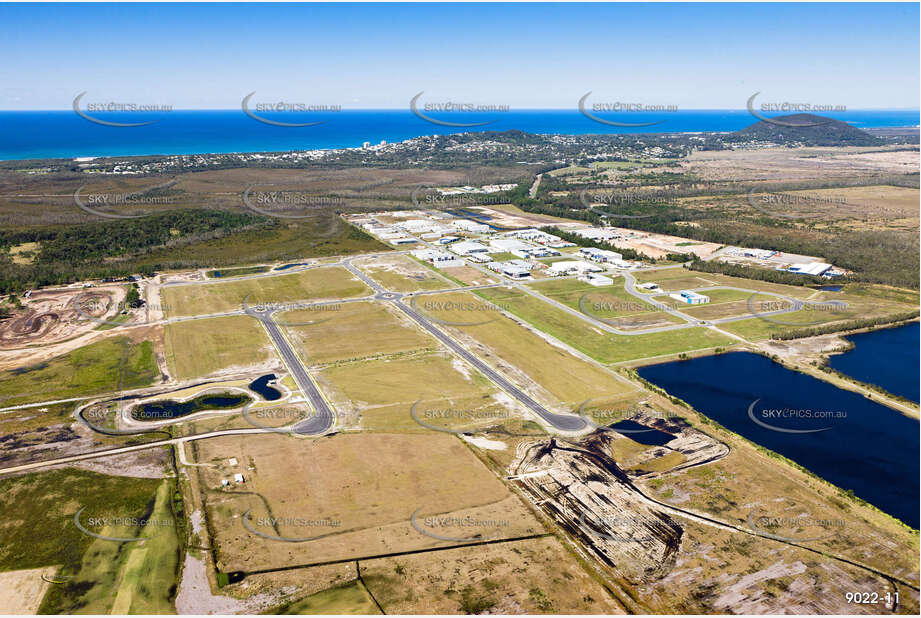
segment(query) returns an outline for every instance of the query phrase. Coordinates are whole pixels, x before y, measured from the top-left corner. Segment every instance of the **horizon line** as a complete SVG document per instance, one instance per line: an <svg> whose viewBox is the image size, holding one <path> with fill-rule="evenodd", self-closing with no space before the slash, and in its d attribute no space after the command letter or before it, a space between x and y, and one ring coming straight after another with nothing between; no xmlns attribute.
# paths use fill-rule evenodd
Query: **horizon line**
<svg viewBox="0 0 921 618"><path fill-rule="evenodd" d="M579 112L579 107L513 107L507 111L496 110L448 112L429 112L433 113L450 113L465 114L490 112L499 114L520 111L544 111L557 112L570 111ZM344 107L338 111L329 110L286 112L261 112L265 113L296 113L300 114L337 113L348 111L413 111L408 107ZM856 112L861 111L882 111L921 112L921 106L917 107L860 107L841 111L837 110L818 112L827 114ZM658 113L671 114L686 111L743 112L749 112L748 108L728 108L688 107L675 110L652 110L643 113ZM229 108L174 108L168 111L164 110L137 112L105 112L108 113L170 113L176 111L242 111L239 106ZM63 108L42 108L12 109L0 108L0 112L74 112L72 106ZM625 114L641 113L634 111L606 111L598 113ZM815 113L791 111L785 113Z"/></svg>

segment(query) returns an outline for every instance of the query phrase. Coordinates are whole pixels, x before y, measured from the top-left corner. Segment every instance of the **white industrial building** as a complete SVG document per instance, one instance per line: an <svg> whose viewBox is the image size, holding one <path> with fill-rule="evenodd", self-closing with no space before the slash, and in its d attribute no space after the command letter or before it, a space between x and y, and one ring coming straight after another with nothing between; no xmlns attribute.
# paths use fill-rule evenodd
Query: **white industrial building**
<svg viewBox="0 0 921 618"><path fill-rule="evenodd" d="M469 220L464 219L460 219L451 222L451 225L460 230L470 233L488 233L492 230L489 226Z"/></svg>
<svg viewBox="0 0 921 618"><path fill-rule="evenodd" d="M704 304L710 301L709 297L687 290L676 293L669 294L670 297L686 304L693 305Z"/></svg>
<svg viewBox="0 0 921 618"><path fill-rule="evenodd" d="M512 233L518 238L540 244L548 244L558 242L562 240L560 237L534 228L529 228L522 230L518 230Z"/></svg>
<svg viewBox="0 0 921 618"><path fill-rule="evenodd" d="M787 270L792 273L817 276L820 276L824 274L833 267L831 264L816 262L812 262L808 263L791 265Z"/></svg>
<svg viewBox="0 0 921 618"><path fill-rule="evenodd" d="M511 238L496 238L489 241L489 247L494 252L505 252L526 251L532 248L532 246L519 240Z"/></svg>
<svg viewBox="0 0 921 618"><path fill-rule="evenodd" d="M411 252L412 256L420 260L428 262L438 267L447 268L463 266L464 262L456 257L456 256L444 251L429 249L425 249Z"/></svg>
<svg viewBox="0 0 921 618"><path fill-rule="evenodd" d="M490 262L485 266L490 269L512 279L524 279L530 277L531 270L535 267L531 264L523 260L510 260L505 262Z"/></svg>
<svg viewBox="0 0 921 618"><path fill-rule="evenodd" d="M587 273L579 277L579 280L596 287L607 286L613 284L613 279L603 275Z"/></svg>
<svg viewBox="0 0 921 618"><path fill-rule="evenodd" d="M603 268L595 264L578 260L563 260L554 263L549 266L546 273L551 276L562 276L574 274L579 274L603 272Z"/></svg>
<svg viewBox="0 0 921 618"><path fill-rule="evenodd" d="M411 219L397 224L398 227L410 233L419 233L432 231L434 227L439 227L437 223L427 219Z"/></svg>
<svg viewBox="0 0 921 618"><path fill-rule="evenodd" d="M573 230L573 233L581 237L598 241L609 242L622 236L616 231L610 229L589 227Z"/></svg>
<svg viewBox="0 0 921 618"><path fill-rule="evenodd" d="M559 256L560 252L554 249L547 247L531 247L521 250L513 250L509 252L520 258L539 258Z"/></svg>
<svg viewBox="0 0 921 618"><path fill-rule="evenodd" d="M616 261L622 261L623 255L620 253L613 251L604 249L592 248L579 248L579 254L590 260L601 263L612 263Z"/></svg>
<svg viewBox="0 0 921 618"><path fill-rule="evenodd" d="M488 253L488 247L476 241L460 241L449 246L450 251L458 255L467 256L478 253Z"/></svg>

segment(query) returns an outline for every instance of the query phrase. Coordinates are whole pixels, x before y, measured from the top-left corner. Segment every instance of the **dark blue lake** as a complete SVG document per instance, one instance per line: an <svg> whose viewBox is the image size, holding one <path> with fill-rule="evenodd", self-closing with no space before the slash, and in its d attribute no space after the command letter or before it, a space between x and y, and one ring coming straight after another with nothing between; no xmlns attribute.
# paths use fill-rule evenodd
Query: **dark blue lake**
<svg viewBox="0 0 921 618"><path fill-rule="evenodd" d="M263 397L267 401L272 401L280 399L282 394L279 390L269 385L270 382L274 382L276 378L275 374L267 374L258 378L249 384L249 388Z"/></svg>
<svg viewBox="0 0 921 618"><path fill-rule="evenodd" d="M702 413L748 439L789 458L841 488L853 490L856 495L917 529L919 520L919 427L917 421L855 393L840 389L810 376L789 370L760 355L743 351L643 367L638 370L639 375L689 403Z"/></svg>
<svg viewBox="0 0 921 618"><path fill-rule="evenodd" d="M852 335L845 337L856 346L845 353L830 356L828 364L832 368L862 382L876 385L891 393L919 402L919 347L921 347L921 330L917 321L903 326Z"/></svg>
<svg viewBox="0 0 921 618"><path fill-rule="evenodd" d="M133 411L134 418L141 420L162 420L183 417L204 410L220 410L240 407L251 401L247 395L227 394L225 395L208 395L200 396L188 401L180 402L169 399L156 401L142 404Z"/></svg>

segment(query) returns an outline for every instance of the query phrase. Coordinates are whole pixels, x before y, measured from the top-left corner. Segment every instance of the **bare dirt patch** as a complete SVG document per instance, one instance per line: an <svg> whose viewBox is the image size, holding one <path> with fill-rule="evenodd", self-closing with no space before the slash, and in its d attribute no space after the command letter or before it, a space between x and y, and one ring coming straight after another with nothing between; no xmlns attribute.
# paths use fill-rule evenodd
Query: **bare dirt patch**
<svg viewBox="0 0 921 618"><path fill-rule="evenodd" d="M50 584L43 577L52 578L58 567L54 566L7 572L0 573L0 614L15 615L19 614L32 615L36 614L45 593Z"/></svg>
<svg viewBox="0 0 921 618"><path fill-rule="evenodd" d="M198 463L214 464L194 470L201 481L209 524L217 549L217 567L222 571L255 571L286 566L308 566L326 561L358 558L495 538L508 538L544 532L541 526L517 498L455 436L403 434L341 434L311 441L278 435L230 436L194 443ZM233 474L242 473L246 482L233 484ZM232 485L222 488L223 479L229 479Z"/></svg>
<svg viewBox="0 0 921 618"><path fill-rule="evenodd" d="M0 349L10 349L28 346L39 346L62 341L93 330L100 326L100 322L89 318L112 320L117 313L127 291L120 285L102 288L34 291L23 303L23 308L15 311L9 318L0 322Z"/></svg>
<svg viewBox="0 0 921 618"><path fill-rule="evenodd" d="M612 575L637 583L662 578L672 567L676 559L683 528L662 510L648 503L634 488L623 471L605 454L552 439L519 447L520 458L512 467L513 477L529 498L579 543L583 551L606 567Z"/></svg>
<svg viewBox="0 0 921 618"><path fill-rule="evenodd" d="M388 614L422 613L427 614L625 614L624 610L597 581L589 576L554 537L539 538L470 548L458 548L409 556L363 561L360 565L363 578L370 591Z"/></svg>

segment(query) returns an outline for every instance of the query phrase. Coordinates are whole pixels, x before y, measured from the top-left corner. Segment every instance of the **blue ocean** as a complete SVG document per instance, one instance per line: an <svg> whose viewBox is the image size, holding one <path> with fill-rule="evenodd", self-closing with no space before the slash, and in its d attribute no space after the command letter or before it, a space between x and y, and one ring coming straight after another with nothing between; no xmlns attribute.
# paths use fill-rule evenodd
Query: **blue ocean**
<svg viewBox="0 0 921 618"><path fill-rule="evenodd" d="M576 110L535 110L484 112L430 113L437 120L459 123L489 123L472 128L450 127L428 122L407 110L344 110L339 112L285 113L263 114L266 118L289 123L323 121L317 125L298 127L274 126L250 118L240 110L176 110L169 112L116 112L100 114L107 121L124 123L157 121L144 126L124 127L105 126L86 120L73 111L0 111L0 160L205 153L257 152L359 147L364 143L395 142L424 135L482 131L518 130L538 134L584 134L737 131L758 121L746 110L693 110L673 112L633 114L597 114L607 119L624 122L657 121L656 125L643 127L617 127L595 122ZM919 126L918 110L855 110L826 115L861 128Z"/></svg>

